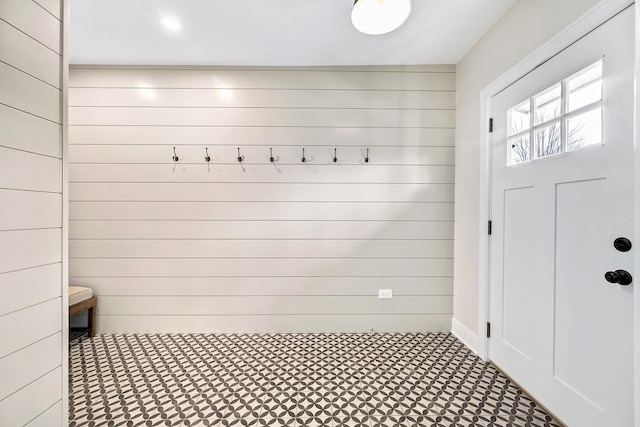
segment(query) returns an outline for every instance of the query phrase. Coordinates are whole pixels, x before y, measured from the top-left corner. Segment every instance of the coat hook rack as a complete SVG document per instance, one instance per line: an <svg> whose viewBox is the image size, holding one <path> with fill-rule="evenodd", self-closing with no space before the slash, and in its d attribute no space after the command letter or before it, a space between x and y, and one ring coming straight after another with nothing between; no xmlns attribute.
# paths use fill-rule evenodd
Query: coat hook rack
<svg viewBox="0 0 640 427"><path fill-rule="evenodd" d="M302 156L301 160L303 164L304 163L306 162L305 152L305 148L303 148L302 151Z"/></svg>
<svg viewBox="0 0 640 427"><path fill-rule="evenodd" d="M337 161L337 148L334 148L334 155L333 162L336 163Z"/></svg>
<svg viewBox="0 0 640 427"><path fill-rule="evenodd" d="M206 162L210 162L211 159L208 153L208 149L209 148L205 147L206 157L205 155L205 160Z"/></svg>
<svg viewBox="0 0 640 427"><path fill-rule="evenodd" d="M365 163L368 163L369 161L369 148L367 148L366 152Z"/></svg>
<svg viewBox="0 0 640 427"><path fill-rule="evenodd" d="M174 162L176 162L180 159L179 158L176 153L176 149L174 145L173 150L174 154L172 158Z"/></svg>
<svg viewBox="0 0 640 427"><path fill-rule="evenodd" d="M273 152L271 147L270 149L270 162L273 163L274 161Z"/></svg>
<svg viewBox="0 0 640 427"><path fill-rule="evenodd" d="M238 156L237 158L238 162L243 162L244 158L244 156L242 156L240 152L240 148L238 146Z"/></svg>

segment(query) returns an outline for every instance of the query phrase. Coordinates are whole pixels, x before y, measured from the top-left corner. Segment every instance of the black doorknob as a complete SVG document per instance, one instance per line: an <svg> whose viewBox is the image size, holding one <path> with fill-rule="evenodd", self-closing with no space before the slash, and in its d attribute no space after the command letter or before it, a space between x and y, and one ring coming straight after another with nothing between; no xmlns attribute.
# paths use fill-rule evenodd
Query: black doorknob
<svg viewBox="0 0 640 427"><path fill-rule="evenodd" d="M605 278L608 282L616 284L616 283L625 286L631 284L633 280L631 274L624 270L618 270L614 271L609 271L605 274Z"/></svg>
<svg viewBox="0 0 640 427"><path fill-rule="evenodd" d="M627 252L632 248L632 244L630 240L624 237L619 237L614 240L614 248L621 252Z"/></svg>

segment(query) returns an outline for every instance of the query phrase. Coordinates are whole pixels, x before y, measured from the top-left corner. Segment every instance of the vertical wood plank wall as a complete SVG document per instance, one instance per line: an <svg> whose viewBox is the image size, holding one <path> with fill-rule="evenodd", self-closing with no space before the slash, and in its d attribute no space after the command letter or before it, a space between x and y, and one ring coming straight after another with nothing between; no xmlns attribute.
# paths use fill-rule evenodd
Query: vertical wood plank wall
<svg viewBox="0 0 640 427"><path fill-rule="evenodd" d="M92 287L99 296L98 323L100 332L237 332L406 331L449 330L452 312L455 91L455 66L334 68L138 68L72 67L70 74L69 108L70 228L70 282ZM378 299L378 289L393 289L393 299ZM205 162L205 146L212 160Z"/></svg>
<svg viewBox="0 0 640 427"><path fill-rule="evenodd" d="M62 221L62 144L61 139L62 55L62 6L60 0L1 0L0 5L0 426L51 426L62 425L63 416L62 391L63 372L61 359L63 342L62 325L62 279L61 275Z"/></svg>

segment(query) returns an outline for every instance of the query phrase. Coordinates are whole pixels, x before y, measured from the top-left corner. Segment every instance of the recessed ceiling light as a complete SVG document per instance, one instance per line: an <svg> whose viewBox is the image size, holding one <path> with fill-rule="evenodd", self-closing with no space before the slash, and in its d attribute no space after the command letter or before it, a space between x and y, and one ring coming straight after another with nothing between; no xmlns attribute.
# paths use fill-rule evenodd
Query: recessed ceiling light
<svg viewBox="0 0 640 427"><path fill-rule="evenodd" d="M372 35L378 35L390 32L401 26L407 19L411 11L411 0L355 0L351 16L352 23L356 29L365 34Z"/></svg>
<svg viewBox="0 0 640 427"><path fill-rule="evenodd" d="M181 23L175 16L169 15L163 15L161 19L161 24L167 29L171 31L176 32L180 31L182 27Z"/></svg>

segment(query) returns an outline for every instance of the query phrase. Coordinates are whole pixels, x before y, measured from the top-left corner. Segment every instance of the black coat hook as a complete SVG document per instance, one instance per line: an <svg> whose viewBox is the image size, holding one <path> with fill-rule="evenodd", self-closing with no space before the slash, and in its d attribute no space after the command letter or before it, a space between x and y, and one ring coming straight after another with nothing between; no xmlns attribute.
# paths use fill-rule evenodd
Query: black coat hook
<svg viewBox="0 0 640 427"><path fill-rule="evenodd" d="M337 148L334 148L334 155L333 162L336 163L337 161Z"/></svg>
<svg viewBox="0 0 640 427"><path fill-rule="evenodd" d="M205 155L205 160L206 162L210 162L211 159L209 155L208 154L208 149L209 148L205 147L206 157Z"/></svg>
<svg viewBox="0 0 640 427"><path fill-rule="evenodd" d="M274 162L273 151L272 153L272 148L270 148L270 162L274 163L272 162Z"/></svg>
<svg viewBox="0 0 640 427"><path fill-rule="evenodd" d="M301 160L303 164L304 163L306 162L305 153L305 148L303 148L302 151L302 156Z"/></svg>
<svg viewBox="0 0 640 427"><path fill-rule="evenodd" d="M365 163L368 163L369 161L369 149L367 148L366 152Z"/></svg>
<svg viewBox="0 0 640 427"><path fill-rule="evenodd" d="M238 146L238 156L237 158L238 162L242 162L244 159L244 158L240 153L240 149Z"/></svg>
<svg viewBox="0 0 640 427"><path fill-rule="evenodd" d="M174 155L172 158L174 162L177 162L179 159L179 157L177 156L175 147L173 147Z"/></svg>

